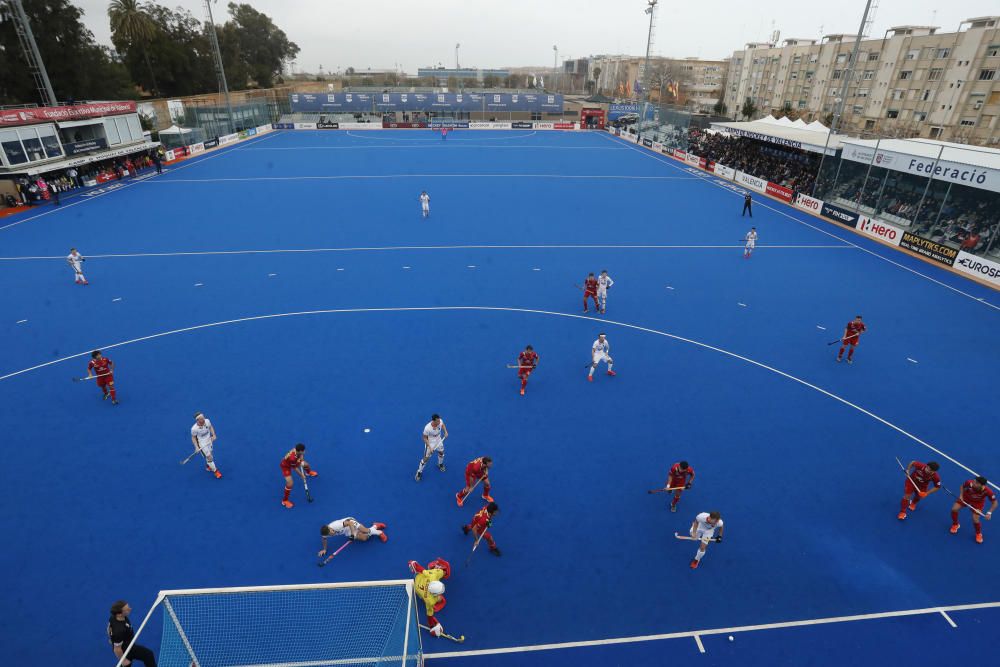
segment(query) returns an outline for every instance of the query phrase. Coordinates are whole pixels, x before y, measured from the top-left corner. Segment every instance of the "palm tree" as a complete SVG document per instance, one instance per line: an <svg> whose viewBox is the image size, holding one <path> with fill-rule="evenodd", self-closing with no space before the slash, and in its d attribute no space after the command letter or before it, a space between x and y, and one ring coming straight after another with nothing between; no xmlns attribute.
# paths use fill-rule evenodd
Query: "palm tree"
<svg viewBox="0 0 1000 667"><path fill-rule="evenodd" d="M113 38L118 41L131 45L138 45L141 51L150 74L152 85L152 94L157 96L158 90L154 71L149 60L146 44L152 39L157 29L155 24L144 8L140 6L139 0L110 0L107 11L110 21L110 26Z"/></svg>

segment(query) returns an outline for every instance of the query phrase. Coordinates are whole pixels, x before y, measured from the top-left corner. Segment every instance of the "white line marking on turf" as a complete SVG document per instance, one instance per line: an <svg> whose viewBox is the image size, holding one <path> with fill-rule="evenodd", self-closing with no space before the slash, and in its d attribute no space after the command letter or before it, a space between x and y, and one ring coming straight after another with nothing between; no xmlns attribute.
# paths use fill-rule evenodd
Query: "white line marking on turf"
<svg viewBox="0 0 1000 667"><path fill-rule="evenodd" d="M339 271L343 271L346 269L342 268L338 268L335 270Z"/></svg>
<svg viewBox="0 0 1000 667"><path fill-rule="evenodd" d="M918 363L917 360L907 357L907 360L915 364Z"/></svg>
<svg viewBox="0 0 1000 667"><path fill-rule="evenodd" d="M741 302L738 302L738 306L743 307L747 307L747 305Z"/></svg>
<svg viewBox="0 0 1000 667"><path fill-rule="evenodd" d="M706 652L700 637L699 635L695 634L693 637L700 653L704 654Z"/></svg>
<svg viewBox="0 0 1000 667"><path fill-rule="evenodd" d="M275 273L270 273L269 272L268 277L275 277L279 274Z"/></svg>
<svg viewBox="0 0 1000 667"><path fill-rule="evenodd" d="M292 151L315 150L361 150L368 151L375 150L424 149L424 146L414 145L384 146L360 145L344 145L340 146L307 146L251 148L247 151ZM616 151L627 151L628 147L582 146L560 146L532 145L528 144L515 146L500 144L471 144L457 146L458 149L478 149L482 148L501 149L552 150L593 150ZM424 143L436 143L432 140Z"/></svg>
<svg viewBox="0 0 1000 667"><path fill-rule="evenodd" d="M28 321L27 319L23 319L18 321L17 320L16 324L20 324L27 323Z"/></svg>
<svg viewBox="0 0 1000 667"><path fill-rule="evenodd" d="M402 269L407 270L411 269L411 267L409 266L403 266Z"/></svg>
<svg viewBox="0 0 1000 667"><path fill-rule="evenodd" d="M890 258L863 247L846 239L791 215L787 212L769 205L758 200L758 206L768 209L793 221L848 244L852 247L937 284L968 298L981 302L996 310L1000 310L1000 306L987 302L983 298L974 296L925 274L897 262ZM729 192L737 196L743 196L737 192L722 184L723 182L729 184L733 182L706 172L703 174L699 173L699 179ZM688 172L671 159L666 159L645 150L631 143L626 143L627 147L631 147L649 158L678 170ZM620 143L614 137L605 133L601 134L616 143Z"/></svg>
<svg viewBox="0 0 1000 667"><path fill-rule="evenodd" d="M122 299L121 297L117 297L112 300L113 302L117 302L122 301Z"/></svg>
<svg viewBox="0 0 1000 667"><path fill-rule="evenodd" d="M200 283L195 283L194 286L197 287L203 286L203 283L198 282Z"/></svg>
<svg viewBox="0 0 1000 667"><path fill-rule="evenodd" d="M472 269L476 268L476 265L467 265L467 268Z"/></svg>
<svg viewBox="0 0 1000 667"><path fill-rule="evenodd" d="M945 610L941 609L939 611L941 615L942 615L952 628L957 628L957 625L946 612Z"/></svg>
<svg viewBox="0 0 1000 667"><path fill-rule="evenodd" d="M0 376L0 381L66 361L84 357L95 349L111 349L171 335L241 323L299 316L333 314L387 312L478 312L527 313L595 322L649 333L692 345L736 359L781 376L824 395L877 421L944 458L974 476L981 475L946 453L896 425L868 410L812 383L791 374L750 358L713 345L678 335L634 324L583 315L535 309L489 306L423 306L419 307L400 307L323 309L252 316L208 323L171 330L110 344L91 346L86 351L52 360ZM989 482L990 486L1000 489L996 483Z"/></svg>
<svg viewBox="0 0 1000 667"><path fill-rule="evenodd" d="M667 285L669 286L666 286L666 289L670 290L674 290L675 288L671 286Z"/></svg>
<svg viewBox="0 0 1000 667"><path fill-rule="evenodd" d="M588 175L584 174L534 174L512 173L459 173L443 174L384 174L362 175L357 174L343 175L264 176L248 177L234 177L156 180L145 181L141 183L199 183L276 181L280 182L295 181L364 180L368 179L379 180L409 178L483 178L496 179L503 178L520 179L524 178L535 179L585 179L659 181L668 180L700 180L695 176L646 176L603 174Z"/></svg>
<svg viewBox="0 0 1000 667"><path fill-rule="evenodd" d="M346 130L345 135L357 138L378 140L385 141L399 141L408 142L431 143L440 145L446 142L478 141L482 140L482 137L477 137L470 139L457 138L453 137L448 140L442 140L439 136L419 138L384 136L377 136L373 135L369 136L354 134L351 130ZM532 131L527 133L491 138L490 140L504 141L530 137L536 135L538 131Z"/></svg>
<svg viewBox="0 0 1000 667"><path fill-rule="evenodd" d="M192 251L132 253L87 254L89 258L123 258L201 256L253 254L318 253L417 250L467 250L486 249L490 250L553 249L656 250L720 249L743 248L741 245L592 245L566 244L544 245L502 245L408 246L357 247L242 250ZM821 249L854 250L848 245L776 245L767 247L771 249ZM0 257L0 261L55 260L66 261L64 256L11 256Z"/></svg>
<svg viewBox="0 0 1000 667"><path fill-rule="evenodd" d="M710 629L649 635L535 645L529 645L478 650L432 653L424 653L424 659L435 659L516 653L632 643L711 635L730 634L755 631L861 621L932 614L948 611L965 611L1000 607L1000 602L982 603L865 614L850 616L832 617L746 626Z"/></svg>
<svg viewBox="0 0 1000 667"><path fill-rule="evenodd" d="M826 327L820 326L821 325L816 325L816 328L820 330L826 330Z"/></svg>
<svg viewBox="0 0 1000 667"><path fill-rule="evenodd" d="M532 270L537 272L542 270L539 268L533 268Z"/></svg>

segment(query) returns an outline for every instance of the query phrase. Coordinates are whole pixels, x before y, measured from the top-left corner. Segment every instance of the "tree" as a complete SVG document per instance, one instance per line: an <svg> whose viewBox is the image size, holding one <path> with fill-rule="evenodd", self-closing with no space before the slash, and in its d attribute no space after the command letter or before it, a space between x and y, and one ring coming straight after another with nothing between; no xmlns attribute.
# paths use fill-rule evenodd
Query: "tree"
<svg viewBox="0 0 1000 667"><path fill-rule="evenodd" d="M599 84L602 67L595 67L593 70L594 76L594 81L595 89L599 94L600 90Z"/></svg>
<svg viewBox="0 0 1000 667"><path fill-rule="evenodd" d="M172 10L157 4L149 3L142 8L156 28L145 45L150 60L156 63L157 79L157 89L162 96L171 97L218 91L213 58L212 46L204 24L184 9ZM123 61L134 81L142 83L147 77L145 61L137 46L118 43L119 53L123 53Z"/></svg>
<svg viewBox="0 0 1000 667"><path fill-rule="evenodd" d="M97 45L91 32L82 23L83 12L66 0L24 0L23 5L55 93L59 99L120 99L134 97L127 70L112 57L109 49ZM0 21L0 104L49 103L46 99L41 99L30 74L12 21Z"/></svg>
<svg viewBox="0 0 1000 667"><path fill-rule="evenodd" d="M727 106L720 98L713 106L713 112L717 115L722 116L726 114L727 110Z"/></svg>
<svg viewBox="0 0 1000 667"><path fill-rule="evenodd" d="M223 52L223 62L228 76L232 78L233 86L238 88L253 85L265 88L273 87L275 78L280 76L286 62L292 61L301 49L288 39L286 34L274 24L268 16L256 10L248 4L231 3L227 6L232 19L219 29L220 48Z"/></svg>
<svg viewBox="0 0 1000 667"><path fill-rule="evenodd" d="M351 67L347 67L345 71L345 75L349 76L353 76L355 73L355 68Z"/></svg>
<svg viewBox="0 0 1000 667"><path fill-rule="evenodd" d="M158 93L155 73L150 62L146 45L156 32L156 25L137 0L111 0L107 9L112 35L112 41L115 45L138 46L141 52L149 73L151 85L148 89L155 97Z"/></svg>
<svg viewBox="0 0 1000 667"><path fill-rule="evenodd" d="M751 98L746 98L741 110L741 114L745 119L749 119L754 116L755 116L758 110L754 104Z"/></svg>
<svg viewBox="0 0 1000 667"><path fill-rule="evenodd" d="M500 79L497 75L490 74L483 77L483 86L486 88L494 88L498 87L500 83Z"/></svg>
<svg viewBox="0 0 1000 667"><path fill-rule="evenodd" d="M449 90L453 90L458 89L459 85L459 80L456 76L452 75L448 77L447 76L447 80L446 84Z"/></svg>
<svg viewBox="0 0 1000 667"><path fill-rule="evenodd" d="M667 61L659 61L652 69L648 78L651 88L658 90L658 98L661 103L665 101L665 95L668 91L669 84L679 78L675 70L674 63ZM674 102L676 102L676 96L674 96Z"/></svg>

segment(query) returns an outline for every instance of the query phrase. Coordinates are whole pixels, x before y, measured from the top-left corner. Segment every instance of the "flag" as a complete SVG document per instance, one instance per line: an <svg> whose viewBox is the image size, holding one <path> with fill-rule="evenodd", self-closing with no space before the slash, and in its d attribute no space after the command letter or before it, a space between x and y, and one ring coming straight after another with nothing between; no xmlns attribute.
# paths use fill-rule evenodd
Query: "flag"
<svg viewBox="0 0 1000 667"><path fill-rule="evenodd" d="M641 94L642 92L642 85L640 81L636 80L634 84L634 90L636 94Z"/></svg>
<svg viewBox="0 0 1000 667"><path fill-rule="evenodd" d="M625 92L626 96L630 97L632 95L631 86L630 82L626 82L625 87Z"/></svg>

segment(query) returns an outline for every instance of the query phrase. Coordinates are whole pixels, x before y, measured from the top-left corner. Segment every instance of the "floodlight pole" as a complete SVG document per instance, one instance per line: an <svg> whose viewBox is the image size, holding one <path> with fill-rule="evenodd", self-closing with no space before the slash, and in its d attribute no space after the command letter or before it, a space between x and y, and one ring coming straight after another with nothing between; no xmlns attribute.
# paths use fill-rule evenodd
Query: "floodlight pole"
<svg viewBox="0 0 1000 667"><path fill-rule="evenodd" d="M553 45L554 57L553 85L555 92L558 92L558 85L559 81L558 76L558 49L557 45Z"/></svg>
<svg viewBox="0 0 1000 667"><path fill-rule="evenodd" d="M867 0L866 5L848 64L841 87L839 98L835 100L834 115L827 136L821 160L813 186L811 194L815 198L831 136L836 133L839 127L850 83L853 77L856 66L857 56L873 0Z"/></svg>
<svg viewBox="0 0 1000 667"><path fill-rule="evenodd" d="M208 14L209 22L208 29L213 47L215 59L217 77L220 86L224 94L229 121L229 133L235 132L235 126L233 114L228 87L225 75L223 63L215 27L211 6L212 0L205 0L205 4Z"/></svg>
<svg viewBox="0 0 1000 667"><path fill-rule="evenodd" d="M459 60L459 53L460 43L456 43L455 47L456 69L456 70L460 69Z"/></svg>
<svg viewBox="0 0 1000 667"><path fill-rule="evenodd" d="M54 107L59 105L36 43L31 26L22 4L22 0L9 0L14 26L25 52L27 62L36 82L36 87L42 99L42 103Z"/></svg>
<svg viewBox="0 0 1000 667"><path fill-rule="evenodd" d="M658 0L647 0L648 6L644 12L649 15L649 24L647 38L647 46L643 68L642 83L642 98L640 108L640 115L637 124L639 132L639 136L641 136L642 124L645 117L645 110L648 103L648 93L649 65L652 42L655 10Z"/></svg>

